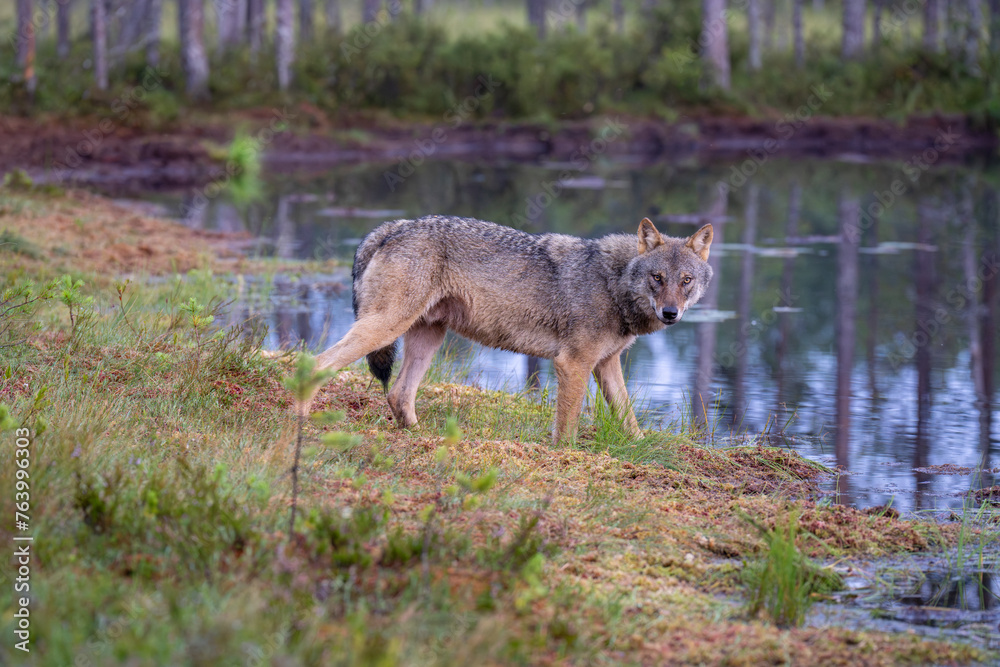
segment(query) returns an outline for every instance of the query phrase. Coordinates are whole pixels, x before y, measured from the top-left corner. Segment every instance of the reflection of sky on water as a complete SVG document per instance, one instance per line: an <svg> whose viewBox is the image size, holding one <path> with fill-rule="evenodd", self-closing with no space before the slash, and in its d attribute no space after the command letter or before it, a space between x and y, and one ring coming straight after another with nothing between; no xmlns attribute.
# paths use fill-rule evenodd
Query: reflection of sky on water
<svg viewBox="0 0 1000 667"><path fill-rule="evenodd" d="M968 489L995 483L992 477L915 473L913 467L951 465L977 469L987 452L988 467L1000 466L996 443L992 441L998 292L994 278L974 292L975 308L950 298L1000 249L1000 191L982 176L996 167L946 167L928 174L855 242L843 242L853 206L869 207L875 186L887 187L899 174L896 166L774 161L750 184L721 196L715 186L729 166L657 165L641 168L596 164L605 179L624 187L565 191L528 231L552 230L591 237L630 228L646 214L657 218L661 231L680 236L693 232L699 214L716 220L714 291L678 327L638 339L624 363L630 391L650 422L672 423L701 412L694 397L700 387L709 428L721 443L749 442L766 427L772 444L787 446L829 465L841 462L851 472L837 484L841 500L864 506L889 503L901 510L961 508ZM339 167L324 175L272 182L272 198L243 220L220 199L189 224L213 228L248 228L279 256L351 256L358 239L381 219L331 216L331 206L402 210L411 216L432 212L475 216L503 223L512 211L520 211L549 172L531 165L487 166L445 162L428 164L391 195L383 189L380 166ZM352 323L348 270L303 287L278 283L266 310L272 347L291 346L302 337L311 349L320 351L340 338ZM528 373L526 357L453 341L451 351L471 381L488 388L523 389ZM926 346L907 347L924 323L942 308L947 316ZM540 364L541 382L556 386L547 361ZM346 288L337 293L329 287L338 281Z"/></svg>

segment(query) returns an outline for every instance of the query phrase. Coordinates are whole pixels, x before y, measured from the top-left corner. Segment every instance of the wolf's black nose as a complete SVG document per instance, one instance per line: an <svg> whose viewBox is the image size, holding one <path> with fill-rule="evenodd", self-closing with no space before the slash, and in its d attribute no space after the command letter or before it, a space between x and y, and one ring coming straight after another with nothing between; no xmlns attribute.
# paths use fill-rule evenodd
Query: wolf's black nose
<svg viewBox="0 0 1000 667"><path fill-rule="evenodd" d="M665 320L671 321L675 320L677 316L678 312L677 307L668 307L664 306L662 310L663 316Z"/></svg>

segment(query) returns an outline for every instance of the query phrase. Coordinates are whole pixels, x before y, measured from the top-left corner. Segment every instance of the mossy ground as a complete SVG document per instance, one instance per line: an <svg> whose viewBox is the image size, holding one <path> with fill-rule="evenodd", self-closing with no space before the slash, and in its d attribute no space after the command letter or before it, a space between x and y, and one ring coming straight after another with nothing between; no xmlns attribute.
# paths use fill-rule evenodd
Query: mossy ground
<svg viewBox="0 0 1000 667"><path fill-rule="evenodd" d="M169 236L176 257L191 256L198 269L185 280L133 282L121 303L111 283L126 266L105 266L77 247L50 229L91 229L95 238L109 233L102 225L136 225L112 205L90 196L29 193L6 196L0 226L33 244L32 254L0 248L7 281L73 271L94 299L92 311L72 329L62 305L50 300L18 325L25 342L0 349L0 397L20 424L32 430L31 513L35 550L32 562L32 652L26 656L0 645L3 662L49 665L80 664L603 664L839 665L960 664L992 659L977 649L900 635L829 628L779 629L740 610L740 560L764 548L759 532L739 516L742 511L767 528L794 507L800 516L800 548L812 556L842 558L921 551L952 544L959 528L868 514L812 501L820 468L786 450L762 447L717 449L700 445L697 431L655 432L628 447L612 440L589 412L576 446L550 446L551 408L534 398L438 382L423 387L416 403L422 424L409 431L395 429L380 387L357 368L342 372L318 393L313 409L346 413L337 425L306 424L299 523L291 540L287 534L291 458L297 423L280 380L292 369L290 357L262 354L254 335L206 336L177 312L189 298L218 303L232 295L218 271L236 271L240 261L219 265L200 238L168 223L143 219L144 235L119 235L121 245ZM0 451L0 514L13 517L13 435L8 431ZM0 585L0 631L12 637L12 587ZM319 436L335 428L360 437L360 444L342 448L322 443ZM160 259L132 269L172 274L174 263ZM485 492L468 482L491 474L496 478ZM0 541L11 545L12 525L0 523Z"/></svg>

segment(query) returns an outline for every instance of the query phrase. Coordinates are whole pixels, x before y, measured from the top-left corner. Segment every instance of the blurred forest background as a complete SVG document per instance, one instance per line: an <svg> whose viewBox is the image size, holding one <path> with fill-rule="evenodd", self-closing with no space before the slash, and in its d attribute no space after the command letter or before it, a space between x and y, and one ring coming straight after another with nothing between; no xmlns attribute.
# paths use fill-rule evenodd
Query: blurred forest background
<svg viewBox="0 0 1000 667"><path fill-rule="evenodd" d="M0 6L0 35L7 53L0 64L0 106L14 113L86 114L102 107L144 82L151 123L173 122L189 108L237 109L284 103L307 103L330 115L381 109L399 117L439 117L476 90L484 76L501 85L475 109L479 118L573 119L599 113L650 114L671 121L683 115L771 115L800 108L817 85L830 95L821 112L825 115L863 115L897 119L934 111L963 113L990 124L1000 113L997 67L1000 62L1000 0L689 0L221 0L13 0Z"/></svg>

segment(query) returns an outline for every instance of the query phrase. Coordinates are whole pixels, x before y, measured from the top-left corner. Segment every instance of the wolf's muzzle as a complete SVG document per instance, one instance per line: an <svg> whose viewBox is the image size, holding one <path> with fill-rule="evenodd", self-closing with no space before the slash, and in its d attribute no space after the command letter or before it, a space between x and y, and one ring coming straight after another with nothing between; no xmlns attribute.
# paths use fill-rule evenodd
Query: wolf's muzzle
<svg viewBox="0 0 1000 667"><path fill-rule="evenodd" d="M677 308L673 306L665 306L661 309L657 309L656 312L658 319L665 324L670 325L679 321L679 312Z"/></svg>

